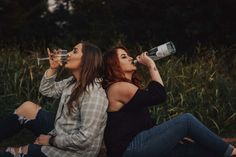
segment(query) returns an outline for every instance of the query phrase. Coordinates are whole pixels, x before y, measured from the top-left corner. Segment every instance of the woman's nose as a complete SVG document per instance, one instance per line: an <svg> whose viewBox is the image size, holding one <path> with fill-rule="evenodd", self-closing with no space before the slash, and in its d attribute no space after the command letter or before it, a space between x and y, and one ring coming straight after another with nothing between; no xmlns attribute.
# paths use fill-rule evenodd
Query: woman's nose
<svg viewBox="0 0 236 157"><path fill-rule="evenodd" d="M68 56L71 56L72 52L71 50L69 53L68 51Z"/></svg>

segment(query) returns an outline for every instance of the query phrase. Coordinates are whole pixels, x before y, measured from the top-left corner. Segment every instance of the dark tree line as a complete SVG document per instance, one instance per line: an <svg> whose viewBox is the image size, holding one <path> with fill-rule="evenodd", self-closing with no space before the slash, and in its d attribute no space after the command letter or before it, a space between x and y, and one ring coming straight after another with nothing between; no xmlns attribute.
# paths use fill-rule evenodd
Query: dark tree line
<svg viewBox="0 0 236 157"><path fill-rule="evenodd" d="M107 47L118 40L132 44L140 44L149 47L171 40L181 49L184 50L194 47L197 43L219 45L231 45L236 43L236 0L141 0L63 0L57 1L57 6L54 12L48 11L48 5L46 0L39 0L35 1L29 0L17 0L13 1L5 0L0 0L0 36L1 46L5 45L9 46L9 43L14 43L20 45L24 48L32 48L35 46L47 46L51 44L59 45L63 46L73 44L82 39L94 42L103 48Z"/></svg>

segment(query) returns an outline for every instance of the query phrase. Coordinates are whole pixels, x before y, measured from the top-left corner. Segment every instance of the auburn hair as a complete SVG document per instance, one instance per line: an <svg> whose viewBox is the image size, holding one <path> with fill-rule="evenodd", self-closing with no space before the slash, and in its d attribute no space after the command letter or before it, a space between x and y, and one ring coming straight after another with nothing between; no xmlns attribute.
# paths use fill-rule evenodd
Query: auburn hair
<svg viewBox="0 0 236 157"><path fill-rule="evenodd" d="M103 76L103 80L102 85L104 89L107 89L110 85L114 83L123 81L132 83L139 87L141 87L141 80L139 76L136 71L134 73L131 80L125 78L125 75L120 66L120 63L118 58L117 51L119 49L121 49L127 52L127 54L129 54L127 48L123 46L117 46L108 51L104 56L103 59L104 68L103 69L104 73Z"/></svg>

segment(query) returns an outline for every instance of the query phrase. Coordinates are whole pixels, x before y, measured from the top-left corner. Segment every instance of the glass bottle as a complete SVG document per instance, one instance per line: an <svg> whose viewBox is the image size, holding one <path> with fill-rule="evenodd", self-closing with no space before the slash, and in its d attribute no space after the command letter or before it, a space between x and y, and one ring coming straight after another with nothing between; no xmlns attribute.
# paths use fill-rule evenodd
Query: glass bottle
<svg viewBox="0 0 236 157"><path fill-rule="evenodd" d="M163 44L155 47L147 51L147 55L152 59L155 61L170 55L175 53L176 51L175 45L174 45L172 41L170 41L168 42ZM132 61L134 62L135 65L137 62L137 60Z"/></svg>

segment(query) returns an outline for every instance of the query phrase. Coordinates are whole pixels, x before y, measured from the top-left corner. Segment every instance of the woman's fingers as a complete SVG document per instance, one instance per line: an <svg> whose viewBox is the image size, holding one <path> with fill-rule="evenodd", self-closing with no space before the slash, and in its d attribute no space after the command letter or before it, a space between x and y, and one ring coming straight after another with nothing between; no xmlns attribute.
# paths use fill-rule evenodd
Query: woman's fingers
<svg viewBox="0 0 236 157"><path fill-rule="evenodd" d="M136 59L139 63L140 59L140 55L139 54L136 58Z"/></svg>
<svg viewBox="0 0 236 157"><path fill-rule="evenodd" d="M147 55L147 52L144 52L142 53L136 57L137 61L142 64L146 66L150 66L148 65L153 64L153 60Z"/></svg>
<svg viewBox="0 0 236 157"><path fill-rule="evenodd" d="M139 61L141 61L145 60L146 56L147 58L147 52L144 52L142 53L135 58Z"/></svg>
<svg viewBox="0 0 236 157"><path fill-rule="evenodd" d="M50 56L50 49L48 47L47 50L48 56Z"/></svg>
<svg viewBox="0 0 236 157"><path fill-rule="evenodd" d="M145 57L145 53L143 53L141 55L143 59Z"/></svg>
<svg viewBox="0 0 236 157"><path fill-rule="evenodd" d="M53 61L54 49L52 54L52 52L51 52L49 48L47 48L48 55L49 59Z"/></svg>
<svg viewBox="0 0 236 157"><path fill-rule="evenodd" d="M147 54L147 52L143 52L142 55L143 58L148 57Z"/></svg>
<svg viewBox="0 0 236 157"><path fill-rule="evenodd" d="M39 144L38 138L36 138L36 141L35 139L34 144Z"/></svg>

